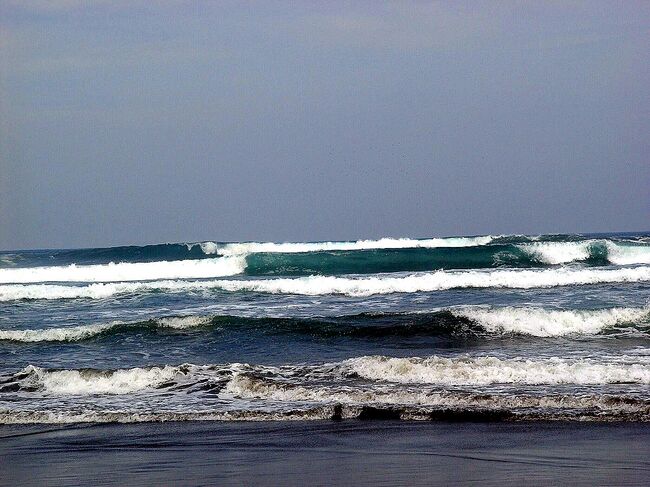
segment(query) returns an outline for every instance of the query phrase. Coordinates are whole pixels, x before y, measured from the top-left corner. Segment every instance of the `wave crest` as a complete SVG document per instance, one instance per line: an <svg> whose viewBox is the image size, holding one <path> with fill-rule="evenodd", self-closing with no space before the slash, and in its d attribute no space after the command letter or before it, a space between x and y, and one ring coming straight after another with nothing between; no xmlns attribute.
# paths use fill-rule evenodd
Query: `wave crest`
<svg viewBox="0 0 650 487"><path fill-rule="evenodd" d="M606 240L586 240L571 242L535 242L516 245L516 247L534 260L544 264L554 265L588 261L592 259L597 261L604 259L610 263L616 265L650 264L650 246L636 243L623 243Z"/></svg>
<svg viewBox="0 0 650 487"><path fill-rule="evenodd" d="M227 276L239 274L245 270L246 264L245 257L226 257L222 258L193 260L103 264L78 266L74 264L63 266L23 268L0 269L0 284L15 283L66 282L103 282L136 281L167 279L206 278Z"/></svg>
<svg viewBox="0 0 650 487"><path fill-rule="evenodd" d="M350 367L351 372L365 379L403 383L413 383L447 385L531 384L532 385L547 384L551 385L564 384L602 384L629 383L650 384L650 366L646 364L596 363L587 359L575 360L555 358L543 360L501 359L496 357L462 358L447 358L435 356L424 358L397 358L381 356L368 356L348 360L346 364Z"/></svg>
<svg viewBox="0 0 650 487"><path fill-rule="evenodd" d="M251 242L218 244L214 242L204 242L199 244L205 254L217 254L225 256L247 255L253 253L298 253L328 251L339 251L385 249L422 248L457 247L466 247L486 245L497 237L489 236L432 238L428 239L394 238L383 238L375 240L316 242L289 242L285 243L263 242Z"/></svg>
<svg viewBox="0 0 650 487"><path fill-rule="evenodd" d="M552 310L530 307L517 308L513 307L490 308L484 307L461 307L449 310L452 314L470 319L481 325L486 331L494 333L513 333L544 337L590 334L600 333L617 325L636 322L647 319L650 312L650 308L615 308L596 310Z"/></svg>
<svg viewBox="0 0 650 487"><path fill-rule="evenodd" d="M179 373L180 368L167 365L162 367L121 369L110 371L86 370L60 370L50 371L29 364L20 374L27 376L23 381L24 386L41 390L51 394L76 395L105 394L128 394L147 388L154 387L172 379Z"/></svg>
<svg viewBox="0 0 650 487"><path fill-rule="evenodd" d="M176 391L191 392L189 386L200 385L195 391L204 391L220 383L219 392L222 397L243 396L257 390L268 391L266 380L291 390L291 395L283 398L287 400L306 400L295 395L296 387L311 387L315 384L332 384L343 388L355 385L365 391L373 392L391 383L442 386L535 385L577 384L582 385L625 384L650 384L650 363L643 357L615 357L603 362L585 358L504 359L493 356L413 357L362 356L335 363L312 365L285 365L276 367L235 363L216 365L168 365L110 370L82 369L50 370L31 365L9 378L2 381L1 391L6 392L10 390L38 391L56 395L130 394L154 387L170 393ZM369 381L366 385L358 383L359 378Z"/></svg>
<svg viewBox="0 0 650 487"><path fill-rule="evenodd" d="M31 285L16 284L0 286L0 302L24 299L57 299L86 298L99 299L127 293L155 291L180 292L213 289L234 292L258 292L275 294L318 295L338 294L352 296L367 296L379 294L428 292L460 288L510 288L523 289L607 283L629 283L650 281L650 266L640 266L633 268L611 269L578 269L568 268L532 270L448 271L413 274L401 277L391 277L384 275L368 277L345 277L317 276L255 280L227 280L187 281L171 280L147 282L97 283L84 286L69 286L45 284Z"/></svg>
<svg viewBox="0 0 650 487"><path fill-rule="evenodd" d="M87 340L112 331L132 330L142 328L165 328L181 330L204 326L210 322L210 317L198 316L180 316L178 317L167 317L140 322L130 322L117 321L109 323L101 323L40 329L18 330L0 330L0 340L23 342L73 342Z"/></svg>
<svg viewBox="0 0 650 487"><path fill-rule="evenodd" d="M367 313L341 316L304 318L225 316L171 316L132 322L119 321L104 323L25 330L0 330L0 340L23 342L76 342L116 333L168 329L176 331L209 326L221 330L234 329L267 333L295 333L326 338L347 337L359 339L385 337L411 337L420 336L439 337L496 336L504 334L517 334L541 337L593 335L621 327L621 333L648 333L650 308L614 308L595 310L553 310L529 307L504 307L464 306L426 312L404 313Z"/></svg>

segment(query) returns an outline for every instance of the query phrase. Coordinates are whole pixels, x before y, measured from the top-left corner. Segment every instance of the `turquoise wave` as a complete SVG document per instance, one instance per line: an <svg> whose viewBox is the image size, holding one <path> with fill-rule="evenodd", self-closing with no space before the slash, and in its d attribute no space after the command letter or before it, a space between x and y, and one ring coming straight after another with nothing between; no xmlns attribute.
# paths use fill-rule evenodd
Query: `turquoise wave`
<svg viewBox="0 0 650 487"><path fill-rule="evenodd" d="M0 252L0 273L26 267L53 267L75 265L100 265L114 263L172 262L186 260L217 259L221 257L238 257L245 260L244 274L252 276L280 276L327 275L430 271L444 269L473 269L507 267L516 268L533 268L575 263L591 266L645 264L650 263L650 240L646 234L590 237L577 235L456 237L441 239L384 239L373 241L293 243L280 244L268 243L222 243L208 242L188 244L181 243L85 249Z"/></svg>

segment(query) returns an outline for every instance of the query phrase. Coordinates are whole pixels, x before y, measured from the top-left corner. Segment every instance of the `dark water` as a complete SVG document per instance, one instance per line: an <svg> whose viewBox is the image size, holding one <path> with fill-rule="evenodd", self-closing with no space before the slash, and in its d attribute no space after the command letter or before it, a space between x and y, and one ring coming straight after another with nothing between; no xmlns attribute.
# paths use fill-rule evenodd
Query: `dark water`
<svg viewBox="0 0 650 487"><path fill-rule="evenodd" d="M648 421L650 412L650 234L498 236L282 244L232 243L169 244L99 249L0 252L0 424L214 420L265 420L373 418L445 420L491 420Z"/></svg>

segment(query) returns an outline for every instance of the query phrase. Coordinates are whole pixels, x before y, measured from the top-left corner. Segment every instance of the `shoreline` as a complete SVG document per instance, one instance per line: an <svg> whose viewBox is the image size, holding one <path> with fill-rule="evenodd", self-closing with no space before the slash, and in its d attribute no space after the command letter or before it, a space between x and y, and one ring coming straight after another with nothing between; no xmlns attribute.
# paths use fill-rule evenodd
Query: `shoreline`
<svg viewBox="0 0 650 487"><path fill-rule="evenodd" d="M456 483L483 485L520 485L525 481L537 485L558 485L570 478L572 485L643 485L650 473L650 423L550 422L423 422L346 420L339 421L243 422L175 422L163 423L46 425L0 425L0 484L5 485L151 485L156 484L281 485L389 485L399 483L414 485L446 485Z"/></svg>

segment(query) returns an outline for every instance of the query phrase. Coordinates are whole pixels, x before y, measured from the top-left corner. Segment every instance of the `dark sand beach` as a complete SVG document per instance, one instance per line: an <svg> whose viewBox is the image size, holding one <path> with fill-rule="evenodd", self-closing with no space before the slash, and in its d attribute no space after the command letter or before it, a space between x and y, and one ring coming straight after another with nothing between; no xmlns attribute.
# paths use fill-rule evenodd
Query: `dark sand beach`
<svg viewBox="0 0 650 487"><path fill-rule="evenodd" d="M646 485L650 471L650 425L646 423L583 423L569 422L469 423L374 421L348 421L278 422L204 422L77 425L61 426L32 425L2 426L0 430L0 482L4 485L36 486L85 485L318 485L577 485Z"/></svg>

